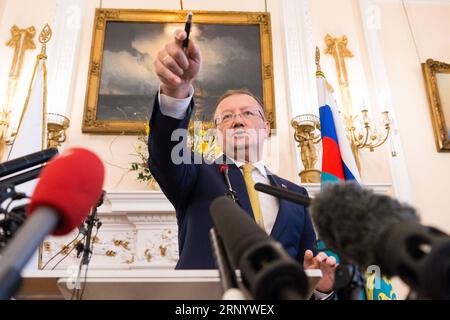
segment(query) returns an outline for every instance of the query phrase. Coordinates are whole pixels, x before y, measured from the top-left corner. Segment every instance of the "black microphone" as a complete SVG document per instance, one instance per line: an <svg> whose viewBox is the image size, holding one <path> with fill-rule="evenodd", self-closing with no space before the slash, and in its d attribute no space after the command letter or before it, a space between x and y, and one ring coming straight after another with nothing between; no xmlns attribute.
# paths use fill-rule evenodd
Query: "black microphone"
<svg viewBox="0 0 450 320"><path fill-rule="evenodd" d="M3 177L25 169L27 169L43 163L47 162L56 155L58 154L58 150L55 148L50 148L45 150L29 154L22 157L11 160L0 164L0 177Z"/></svg>
<svg viewBox="0 0 450 320"><path fill-rule="evenodd" d="M260 183L256 183L254 186L255 190L280 198L305 206L310 206L312 200L310 197L285 189L275 186Z"/></svg>
<svg viewBox="0 0 450 320"><path fill-rule="evenodd" d="M35 179L39 177L40 172L45 168L45 165L29 170L0 180L0 191L4 188L13 187Z"/></svg>
<svg viewBox="0 0 450 320"><path fill-rule="evenodd" d="M328 185L323 191L316 196L312 204L312 217L320 237L330 249L334 250L349 262L358 264L364 267L375 265L379 266L382 273L388 276L397 275L423 298L440 299L450 299L450 237L444 233L434 228L421 225L415 209L385 195L379 195L354 183Z"/></svg>
<svg viewBox="0 0 450 320"><path fill-rule="evenodd" d="M222 240L233 267L239 267L243 283L252 294L255 299L306 299L309 291L307 278L301 265L287 254L280 244L271 239L237 204L227 197L223 196L214 200L210 207L211 216L215 227Z"/></svg>

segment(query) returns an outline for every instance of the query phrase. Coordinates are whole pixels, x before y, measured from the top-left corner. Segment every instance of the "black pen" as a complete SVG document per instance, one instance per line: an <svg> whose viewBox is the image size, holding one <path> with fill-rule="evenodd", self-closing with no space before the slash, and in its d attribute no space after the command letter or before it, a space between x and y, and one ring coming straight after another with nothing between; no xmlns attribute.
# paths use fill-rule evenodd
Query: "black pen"
<svg viewBox="0 0 450 320"><path fill-rule="evenodd" d="M193 13L191 12L189 12L186 19L185 27L185 31L187 35L185 39L182 44L182 48L185 49L188 47L189 37L192 23L192 19Z"/></svg>

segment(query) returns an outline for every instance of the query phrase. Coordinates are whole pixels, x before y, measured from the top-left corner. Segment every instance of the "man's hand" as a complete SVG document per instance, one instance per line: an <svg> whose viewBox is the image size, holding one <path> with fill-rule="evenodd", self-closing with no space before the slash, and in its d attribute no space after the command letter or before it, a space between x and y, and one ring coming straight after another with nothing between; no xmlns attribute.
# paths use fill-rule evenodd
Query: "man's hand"
<svg viewBox="0 0 450 320"><path fill-rule="evenodd" d="M189 96L189 90L193 80L197 75L200 69L201 61L200 51L196 44L190 39L186 52L182 47L182 41L187 37L185 30L176 30L174 34L174 41L166 44L164 48L158 52L157 58L154 62L154 65L156 73L161 82L161 92L169 96L176 98L185 98Z"/></svg>
<svg viewBox="0 0 450 320"><path fill-rule="evenodd" d="M328 257L326 253L320 252L314 257L312 250L306 250L303 263L304 269L321 269L323 275L322 279L318 283L315 289L319 291L324 293L328 293L332 291L334 282L335 274L335 270L337 266L336 260L333 256Z"/></svg>

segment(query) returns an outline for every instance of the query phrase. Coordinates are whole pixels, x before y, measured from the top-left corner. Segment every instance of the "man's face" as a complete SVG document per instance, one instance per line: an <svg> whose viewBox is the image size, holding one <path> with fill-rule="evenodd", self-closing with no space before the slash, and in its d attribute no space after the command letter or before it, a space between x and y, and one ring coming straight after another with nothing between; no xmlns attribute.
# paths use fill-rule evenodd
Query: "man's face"
<svg viewBox="0 0 450 320"><path fill-rule="evenodd" d="M237 160L242 161L244 160L253 162L259 160L262 154L264 139L268 137L270 128L267 121L263 120L262 109L254 98L245 94L236 94L228 97L221 101L216 110L215 117L217 125L219 141L225 154Z"/></svg>

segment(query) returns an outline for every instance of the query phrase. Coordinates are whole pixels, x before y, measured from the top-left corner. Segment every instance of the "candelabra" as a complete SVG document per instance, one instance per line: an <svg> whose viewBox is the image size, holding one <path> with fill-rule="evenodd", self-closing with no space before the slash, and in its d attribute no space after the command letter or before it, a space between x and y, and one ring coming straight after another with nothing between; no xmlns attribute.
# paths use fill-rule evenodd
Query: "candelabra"
<svg viewBox="0 0 450 320"><path fill-rule="evenodd" d="M373 120L369 118L368 111L364 106L360 115L353 115L352 102L350 91L350 86L348 78L348 74L345 59L353 57L353 53L348 49L348 39L345 35L334 39L331 35L327 34L325 38L326 47L325 53L333 56L335 62L343 108L343 116L348 137L350 144L357 166L359 172L361 173L361 167L359 155L359 150L366 148L372 152L377 148L384 144L390 135L391 127L391 121L389 117L388 111L382 112L384 131L382 134ZM316 59L317 66L320 59L320 54L317 48ZM357 125L357 118L362 120L361 125ZM392 151L392 156L395 156L395 151Z"/></svg>
<svg viewBox="0 0 450 320"><path fill-rule="evenodd" d="M374 120L369 117L369 113L367 109L363 108L360 113L360 115L352 116L344 115L346 126L347 135L350 141L350 143L356 162L359 171L361 172L359 154L359 150L364 148L369 149L371 153L377 148L384 144L390 135L391 129L391 120L389 117L389 112L387 111L382 112L382 121L384 129L384 132L380 132L379 128L376 124ZM392 151L392 156L396 156L395 151Z"/></svg>

